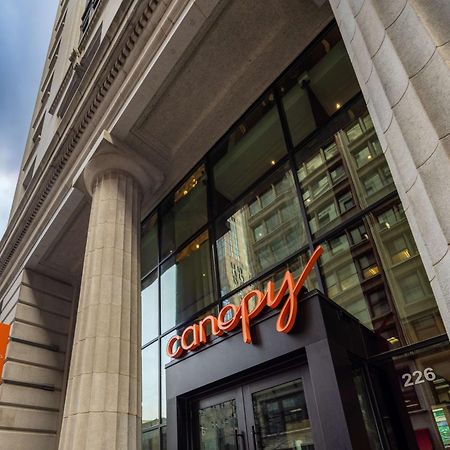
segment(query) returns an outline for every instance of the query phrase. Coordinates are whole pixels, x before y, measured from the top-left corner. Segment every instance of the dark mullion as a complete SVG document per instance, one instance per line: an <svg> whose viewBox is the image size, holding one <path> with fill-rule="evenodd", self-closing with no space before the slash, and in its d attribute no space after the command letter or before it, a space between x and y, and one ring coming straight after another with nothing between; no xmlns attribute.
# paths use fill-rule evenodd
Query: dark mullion
<svg viewBox="0 0 450 450"><path fill-rule="evenodd" d="M310 228L306 210L303 199L300 183L297 174L297 166L294 153L294 148L290 132L286 114L279 89L279 87L274 88L276 102L287 148L289 162L300 207L302 217L304 224L304 229L306 233L308 247L311 254L314 250L314 247L312 235ZM317 262L314 266L314 270L316 274L319 290L325 292L323 280Z"/></svg>
<svg viewBox="0 0 450 450"><path fill-rule="evenodd" d="M388 362L392 362L391 358L405 355L409 353L424 349L424 348L431 347L435 345L447 342L448 343L449 339L448 335L446 333L436 336L404 346L381 353L373 356L369 358L369 362L377 364L382 364Z"/></svg>
<svg viewBox="0 0 450 450"><path fill-rule="evenodd" d="M205 164L207 179L207 209L209 226L210 244L210 251L211 265L213 281L214 297L216 301L220 301L220 277L218 256L216 240L216 224L214 220L214 198L215 188L210 153L209 153L204 164Z"/></svg>
<svg viewBox="0 0 450 450"><path fill-rule="evenodd" d="M161 208L158 204L157 211L157 235L158 259L159 263L157 268L158 272L157 276L158 278L158 336L157 340L158 350L158 400L159 424L161 424L162 402L162 394L161 385L162 373L161 368L162 364L161 345L161 321L162 313L161 290L161 263L160 265L162 250L162 221ZM160 436L160 431L158 433Z"/></svg>
<svg viewBox="0 0 450 450"><path fill-rule="evenodd" d="M165 264L171 258L182 250L191 243L203 233L208 230L209 232L210 222L205 223L207 224L201 226L198 230L187 239L166 256L162 258L159 264L160 266Z"/></svg>

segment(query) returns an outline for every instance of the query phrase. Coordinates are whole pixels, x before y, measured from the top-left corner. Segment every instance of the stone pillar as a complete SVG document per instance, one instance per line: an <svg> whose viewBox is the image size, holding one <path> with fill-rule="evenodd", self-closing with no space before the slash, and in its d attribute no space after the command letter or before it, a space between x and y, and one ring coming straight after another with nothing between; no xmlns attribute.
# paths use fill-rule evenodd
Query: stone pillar
<svg viewBox="0 0 450 450"><path fill-rule="evenodd" d="M450 30L448 23L450 16L450 2L446 0L330 0L331 5L361 87L418 247L448 333L450 333L450 210L449 206L450 190L450 90L449 52Z"/></svg>
<svg viewBox="0 0 450 450"><path fill-rule="evenodd" d="M137 450L141 444L141 396L140 381L141 377L140 296L140 242L140 210L141 194L147 179L142 161L115 151L108 151L94 157L85 169L84 176L86 187L92 196L92 202L71 364L60 441L58 450Z"/></svg>

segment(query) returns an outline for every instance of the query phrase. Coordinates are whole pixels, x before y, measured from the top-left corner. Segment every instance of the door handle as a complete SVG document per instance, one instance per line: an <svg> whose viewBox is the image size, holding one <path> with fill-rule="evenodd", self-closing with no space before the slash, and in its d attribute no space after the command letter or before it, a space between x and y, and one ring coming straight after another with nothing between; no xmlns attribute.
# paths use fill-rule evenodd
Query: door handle
<svg viewBox="0 0 450 450"><path fill-rule="evenodd" d="M239 443L239 438L241 438L243 443L243 450L246 450L245 439L244 433L239 433L237 428L235 428L235 445L237 450L241 449L240 448Z"/></svg>

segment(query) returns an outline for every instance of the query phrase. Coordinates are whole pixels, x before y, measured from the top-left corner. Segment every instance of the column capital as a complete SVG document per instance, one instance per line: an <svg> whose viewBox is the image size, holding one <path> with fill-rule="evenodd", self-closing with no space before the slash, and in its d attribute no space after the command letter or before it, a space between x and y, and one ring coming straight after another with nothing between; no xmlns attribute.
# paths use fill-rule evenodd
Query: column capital
<svg viewBox="0 0 450 450"><path fill-rule="evenodd" d="M119 171L127 173L138 183L142 191L143 197L147 196L161 185L163 178L162 172L149 163L149 161L125 144L112 136L108 131L104 130L93 148L92 155L83 172L83 178L86 191L92 196L94 186L97 178L102 174L109 171Z"/></svg>

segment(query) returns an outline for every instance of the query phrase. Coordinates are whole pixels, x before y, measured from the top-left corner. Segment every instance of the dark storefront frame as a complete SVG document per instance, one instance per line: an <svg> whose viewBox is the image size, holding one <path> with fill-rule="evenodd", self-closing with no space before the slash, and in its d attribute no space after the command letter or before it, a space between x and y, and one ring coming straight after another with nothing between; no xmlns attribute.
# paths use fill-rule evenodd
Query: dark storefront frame
<svg viewBox="0 0 450 450"><path fill-rule="evenodd" d="M206 176L207 220L192 234L182 242L178 242L169 254L162 256L161 243L163 232L161 222L164 205L189 179L187 175L177 186L144 221L144 225L157 215L157 252L154 265L142 272L143 286L150 277L155 277L158 282L157 289L158 315L157 334L147 342L143 342L143 349L156 344L158 357L158 419L148 431L157 433L162 443L162 434L165 430L165 424L162 412L162 373L165 359L161 342L175 332L179 331L199 317L211 311L216 311L234 296L259 281L284 268L287 264L312 251L316 245L323 243L344 232L381 206L400 201L395 189L369 205L354 212L332 228L315 237L310 229L307 211L303 199L304 194L298 176L293 177L294 184L306 236L306 243L290 254L244 281L237 287L222 294L220 284L219 262L216 231L218 219L226 216L226 211L217 212L217 206L213 200L214 185L213 168L214 164L213 153L243 121L242 116L195 167L204 167ZM164 266L174 259L178 252L201 239L206 231L208 238L211 273L212 301L167 329L161 328L161 280ZM297 160L299 150L325 141L327 137L342 128L343 119L347 126L349 121L344 115L357 104L363 104L361 93L355 95L344 104L324 122L295 145L292 136L283 102L282 83L289 71L305 58L309 58L315 47L330 31L337 30L335 23L331 23L263 94L243 116L249 116L265 98L272 94L279 116L286 150L286 154L242 192L227 209L232 210L238 204L256 187L261 184L261 179L271 176L284 167L294 175L299 170ZM434 342L447 340L446 334L406 346L409 351L419 348ZM316 286L322 293L326 291L324 278L317 264L315 270ZM396 353L404 351L400 348L391 351ZM398 321L397 313L393 320Z"/></svg>

